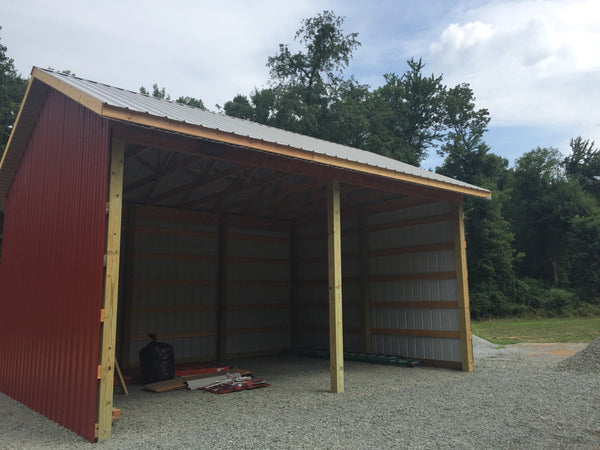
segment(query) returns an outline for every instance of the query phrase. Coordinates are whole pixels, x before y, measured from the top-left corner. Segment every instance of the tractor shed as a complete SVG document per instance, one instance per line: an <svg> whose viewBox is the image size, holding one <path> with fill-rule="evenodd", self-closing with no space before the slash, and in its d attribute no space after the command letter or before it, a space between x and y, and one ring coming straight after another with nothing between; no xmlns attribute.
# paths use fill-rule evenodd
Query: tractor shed
<svg viewBox="0 0 600 450"><path fill-rule="evenodd" d="M0 206L5 213L0 265L0 391L91 441L110 438L115 360L123 369L134 366L150 332L174 346L177 361L211 361L297 349L330 349L332 392L344 392L343 351L398 355L465 371L473 371L462 201L463 195L490 198L487 190L371 153L35 67L0 167Z"/></svg>

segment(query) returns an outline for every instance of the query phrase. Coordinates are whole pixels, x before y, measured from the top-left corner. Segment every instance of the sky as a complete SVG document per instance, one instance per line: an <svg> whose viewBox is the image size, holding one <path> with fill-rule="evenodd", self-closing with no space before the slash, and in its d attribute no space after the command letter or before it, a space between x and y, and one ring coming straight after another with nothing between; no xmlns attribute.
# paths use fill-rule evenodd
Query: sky
<svg viewBox="0 0 600 450"><path fill-rule="evenodd" d="M477 107L489 109L491 120L485 139L493 152L507 158L511 164L524 153L538 147L553 147L568 155L570 139L579 136L600 143L600 0L278 0L222 0L218 2L201 0L105 0L101 2L85 0L21 0L0 2L0 40L19 73L27 77L33 66L71 71L80 77L134 91L158 83L173 99L183 96L200 97L210 111L239 94L249 95L253 89L265 87L268 81L267 58L276 55L281 42L297 49L293 36L303 20L328 9L345 18L344 33L358 32L360 44L345 75L374 88L380 86L386 73L404 74L409 58L422 59L427 74L442 75L444 84L450 87L468 82L477 98ZM432 151L421 167L433 169L442 162Z"/></svg>

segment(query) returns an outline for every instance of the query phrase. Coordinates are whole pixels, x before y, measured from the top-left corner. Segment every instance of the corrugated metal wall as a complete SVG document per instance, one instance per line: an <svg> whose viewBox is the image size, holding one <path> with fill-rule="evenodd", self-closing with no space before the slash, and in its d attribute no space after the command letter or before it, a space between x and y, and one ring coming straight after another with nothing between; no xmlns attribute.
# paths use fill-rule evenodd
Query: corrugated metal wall
<svg viewBox="0 0 600 450"><path fill-rule="evenodd" d="M159 340L173 344L177 361L200 361L289 348L291 344L290 307L290 249L289 224L258 226L255 219L245 226L242 220L232 220L232 225L222 226L231 219L215 214L159 208L136 207L129 205L136 211L134 215L128 215L127 233L133 233L133 238L128 240L134 248L125 250L125 272L131 271L131 276L124 275L126 285L122 295L123 305L120 318L121 350L125 367L138 365L138 353L148 342L147 333L157 333ZM224 355L219 355L219 339L224 339ZM224 330L219 338L220 313L223 317ZM223 307L219 313L220 298L224 298ZM225 232L226 238L224 248L222 242Z"/></svg>
<svg viewBox="0 0 600 450"><path fill-rule="evenodd" d="M342 246L344 350L352 352L368 351L377 353L440 361L461 362L461 355L455 261L453 205L447 203L435 203L400 210L365 214L366 245L361 249L359 219L347 217L342 220ZM299 232L298 347L327 348L329 344L328 326L327 251L327 233L325 224L302 227ZM361 281L361 261L362 257L368 272ZM371 319L365 324L362 317L367 310ZM363 347L370 341L370 348Z"/></svg>
<svg viewBox="0 0 600 450"><path fill-rule="evenodd" d="M251 225L240 227L241 223L228 228L227 276L226 355L239 355L258 352L266 352L290 348L291 344L290 271L290 240L289 225L271 229L256 229Z"/></svg>
<svg viewBox="0 0 600 450"><path fill-rule="evenodd" d="M328 277L328 240L326 224L303 226L299 231L299 241L298 320L298 328L297 346L301 348L327 348L329 344L329 300ZM361 352L361 299L358 218L342 218L342 265L343 289L342 294L344 334L344 351Z"/></svg>
<svg viewBox="0 0 600 450"><path fill-rule="evenodd" d="M93 113L51 89L40 111L38 120L6 200L4 229L0 267L0 388L3 392L89 440L94 440L95 429L100 320L103 284L109 134L107 124Z"/></svg>
<svg viewBox="0 0 600 450"><path fill-rule="evenodd" d="M160 339L173 345L178 361L215 359L218 292L219 221L216 215L188 212L180 215L177 210L161 210L157 208L136 208L136 218L127 224L127 233L134 233L134 248L126 251L125 270L132 270L132 277L127 280L133 285L123 291L122 320L131 321L122 342L129 341L128 359L124 361L124 366L139 364L139 351L149 342L148 333L157 333ZM132 299L126 299L125 292L132 292Z"/></svg>
<svg viewBox="0 0 600 450"><path fill-rule="evenodd" d="M371 319L372 353L396 354L414 358L461 362L454 241L454 218L452 205L447 203L435 203L403 210L370 215L368 221L369 265L369 290Z"/></svg>

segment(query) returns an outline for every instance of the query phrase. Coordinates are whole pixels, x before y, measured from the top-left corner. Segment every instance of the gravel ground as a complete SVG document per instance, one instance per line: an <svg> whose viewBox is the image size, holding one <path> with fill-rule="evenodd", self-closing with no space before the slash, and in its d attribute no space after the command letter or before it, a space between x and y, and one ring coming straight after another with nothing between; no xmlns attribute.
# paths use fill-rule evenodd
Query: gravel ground
<svg viewBox="0 0 600 450"><path fill-rule="evenodd" d="M238 361L238 367L251 369L257 377L266 377L272 386L263 389L223 395L215 395L200 391L181 391L159 394L146 393L138 386L130 386L130 396L115 394L115 406L122 409L122 418L113 425L113 438L100 444L92 444L0 393L0 449L58 448L123 449L135 448L365 448L543 448L600 449L600 371L569 368L565 349L573 353L586 348L586 344L571 344L556 352L552 348L524 344L500 348L474 336L475 373L468 373L436 368L401 368L346 361L346 393L338 395L329 393L328 361L285 355L275 358L257 358ZM600 352L593 350L591 358L596 358Z"/></svg>

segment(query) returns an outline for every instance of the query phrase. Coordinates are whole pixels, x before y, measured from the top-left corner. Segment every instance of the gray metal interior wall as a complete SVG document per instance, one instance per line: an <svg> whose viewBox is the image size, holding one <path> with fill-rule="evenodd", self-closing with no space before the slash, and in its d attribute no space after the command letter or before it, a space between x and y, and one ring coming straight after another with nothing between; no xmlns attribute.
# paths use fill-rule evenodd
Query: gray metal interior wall
<svg viewBox="0 0 600 450"><path fill-rule="evenodd" d="M218 292L218 272L219 230L217 226L199 223L178 223L171 220L138 219L135 225L135 244L132 287L131 340L128 364L137 365L139 352L149 341L147 333L157 333L160 340L173 345L177 360L210 359L215 357Z"/></svg>
<svg viewBox="0 0 600 450"><path fill-rule="evenodd" d="M326 224L321 224L304 227L300 230L299 258L298 331L297 346L301 348L327 348L329 344L329 309L328 286L328 249ZM342 265L343 287L342 296L343 300L344 346L345 351L360 351L361 346L360 281L360 264L358 258L359 241L358 237L357 218L342 218Z"/></svg>
<svg viewBox="0 0 600 450"><path fill-rule="evenodd" d="M235 355L247 353L266 352L290 348L291 344L290 238L289 231L263 230L248 228L233 227L229 229L228 246L228 268L226 353Z"/></svg>
<svg viewBox="0 0 600 450"><path fill-rule="evenodd" d="M377 353L396 354L415 358L459 362L461 357L458 308L452 306L457 300L457 292L452 205L447 203L435 203L399 211L394 211L369 216L368 225L371 230L368 235L370 255L369 260L369 291L371 306L372 351ZM394 330L403 330L395 335ZM433 307L444 303L444 307Z"/></svg>
<svg viewBox="0 0 600 450"><path fill-rule="evenodd" d="M457 362L461 360L455 258L453 205L448 203L431 203L399 210L368 214L366 218L366 251L368 308L370 312L370 351L374 353L391 354L422 359ZM324 224L320 224L300 229L299 324L298 346L310 348L327 348L329 344L328 324L327 255L327 232ZM357 217L342 219L342 246L344 346L345 351L361 352L366 338L361 307L365 296L361 282L361 259L359 225Z"/></svg>
<svg viewBox="0 0 600 450"><path fill-rule="evenodd" d="M219 305L223 295L225 355L236 355L285 349L291 347L290 232L285 226L270 230L255 221L247 226L222 226L222 222L229 223L229 219L207 214L204 220L201 213L186 213L179 222L176 213L160 208L144 213L135 220L133 262L129 365L138 364L138 353L148 342L147 333L157 333L159 340L173 344L177 361L218 359ZM224 282L226 288L221 292L220 269L225 267ZM221 240L226 232L226 253L221 254ZM124 321L121 313L121 330Z"/></svg>
<svg viewBox="0 0 600 450"><path fill-rule="evenodd" d="M402 210L371 214L366 217L367 294L369 299L371 352L447 361L461 361L452 204L434 203ZM292 309L291 238L290 229L264 227L251 223L245 225L238 221L227 227L225 330L225 354L239 355L284 349L292 347L292 327L296 330L294 345L301 348L327 348L329 343L327 231L324 223L298 227L298 256L297 305ZM220 227L215 224L175 223L145 219L136 221L134 298L131 333L133 340L129 357L132 364L137 362L137 352L148 342L143 338L147 332L159 332L174 346L179 359L208 359L216 357L218 325ZM358 217L343 217L342 224L344 347L346 351L363 352L366 335L363 315L364 299ZM291 315L295 314L295 328Z"/></svg>

